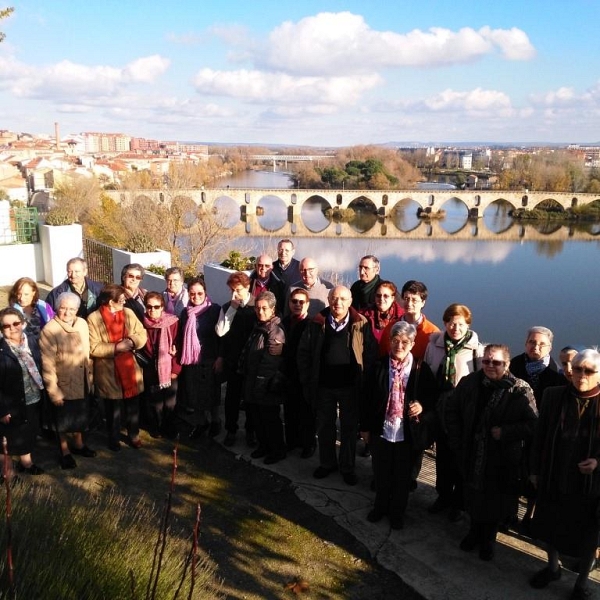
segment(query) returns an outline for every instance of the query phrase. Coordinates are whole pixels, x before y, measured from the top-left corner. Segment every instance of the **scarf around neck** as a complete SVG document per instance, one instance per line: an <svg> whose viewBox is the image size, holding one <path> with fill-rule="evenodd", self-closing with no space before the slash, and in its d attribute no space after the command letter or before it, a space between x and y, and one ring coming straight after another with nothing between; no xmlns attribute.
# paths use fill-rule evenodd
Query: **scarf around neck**
<svg viewBox="0 0 600 600"><path fill-rule="evenodd" d="M174 343L174 339L171 326L179 320L175 315L163 312L161 316L157 319L150 318L145 314L143 324L146 329L152 329L157 330L158 336L157 348L151 348L157 371L160 388L170 387L171 383L172 363L171 349Z"/></svg>
<svg viewBox="0 0 600 600"><path fill-rule="evenodd" d="M456 371L456 356L468 343L472 337L473 333L470 329L461 339L455 342L449 337L447 333L444 334L445 356L443 364L442 375L443 383L452 387L455 387Z"/></svg>
<svg viewBox="0 0 600 600"><path fill-rule="evenodd" d="M197 331L197 321L198 317L208 310L212 303L207 295L204 302L198 306L190 305L186 306L187 316L187 320L184 327L181 360L182 365L198 364L201 359L201 343Z"/></svg>
<svg viewBox="0 0 600 600"><path fill-rule="evenodd" d="M412 367L413 357L411 353L408 353L407 357L401 362L390 357L389 370L390 368L390 387L388 401L386 411L385 419L393 422L396 418L402 418L404 413L405 399L405 389L404 385L405 373L410 371Z"/></svg>

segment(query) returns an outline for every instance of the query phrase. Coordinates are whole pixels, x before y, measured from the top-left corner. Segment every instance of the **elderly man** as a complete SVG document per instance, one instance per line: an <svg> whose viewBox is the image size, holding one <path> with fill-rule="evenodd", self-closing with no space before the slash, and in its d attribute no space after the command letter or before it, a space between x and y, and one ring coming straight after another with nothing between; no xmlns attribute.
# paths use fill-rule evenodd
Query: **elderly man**
<svg viewBox="0 0 600 600"><path fill-rule="evenodd" d="M295 247L293 243L290 239L283 239L278 242L277 249L278 259L273 264L273 271L284 284L287 290L294 282L301 280L300 265L298 260L293 258L295 251Z"/></svg>
<svg viewBox="0 0 600 600"><path fill-rule="evenodd" d="M300 341L297 358L299 373L305 396L316 408L316 417L320 465L312 475L318 479L326 477L339 468L345 484L356 485L355 459L359 414L359 399L363 393L364 375L377 357L377 345L368 320L351 307L352 296L349 289L343 286L336 286L329 293L329 306L318 314L307 326ZM340 442L339 461L336 455L336 425L338 410L340 421Z"/></svg>
<svg viewBox="0 0 600 600"><path fill-rule="evenodd" d="M163 293L164 303L165 301L164 311L170 314L174 314L179 318L183 311L188 304L189 299L187 290L184 284L184 274L183 269L176 267L172 267L165 270L166 289Z"/></svg>
<svg viewBox="0 0 600 600"><path fill-rule="evenodd" d="M290 288L290 292L297 288L303 289L307 291L311 302L310 303L308 315L311 318L328 306L328 299L329 291L334 287L331 282L319 279L319 270L315 261L313 258L307 257L300 262L300 267L301 279L293 283Z"/></svg>
<svg viewBox="0 0 600 600"><path fill-rule="evenodd" d="M373 255L367 255L361 259L358 267L359 275L359 280L355 281L350 288L352 296L352 307L359 311L368 308L374 304L375 298L375 292L381 280L380 273L380 262L378 258Z"/></svg>
<svg viewBox="0 0 600 600"><path fill-rule="evenodd" d="M70 291L80 297L81 302L76 315L87 320L87 316L97 308L97 299L104 284L88 279L87 276L88 270L86 261L78 257L70 259L67 263L67 279L48 294L46 301L56 312L58 308L57 303L58 297L64 292Z"/></svg>
<svg viewBox="0 0 600 600"><path fill-rule="evenodd" d="M282 280L273 272L273 262L270 256L266 254L261 254L256 260L254 270L250 276L251 285L250 289L252 296L256 299L263 291L270 291L276 296L276 307L278 315L283 315L286 287Z"/></svg>

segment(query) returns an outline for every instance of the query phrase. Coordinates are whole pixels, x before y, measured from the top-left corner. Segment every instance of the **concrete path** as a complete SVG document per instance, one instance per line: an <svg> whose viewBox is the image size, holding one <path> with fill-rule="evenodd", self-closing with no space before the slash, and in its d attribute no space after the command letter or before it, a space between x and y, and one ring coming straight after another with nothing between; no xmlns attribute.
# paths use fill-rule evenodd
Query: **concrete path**
<svg viewBox="0 0 600 600"><path fill-rule="evenodd" d="M532 589L528 583L529 577L545 565L543 551L516 534L500 534L494 560L490 562L480 561L477 552L465 553L459 549L458 544L469 528L466 517L455 523L450 522L446 513L431 516L426 509L437 497L434 489L435 473L434 460L431 453L426 453L417 491L411 494L403 531L392 531L386 518L374 525L365 520L374 500L374 493L370 490L371 474L371 458L357 457L358 486L350 487L344 483L339 473L333 473L327 479L317 480L312 477L312 473L319 463L316 455L309 459L300 459L298 450L288 454L287 459L274 465L265 466L262 459L255 460L249 457L252 449L247 447L240 431L236 445L229 449L241 460L246 460L260 468L269 469L291 480L295 486L298 497L322 513L331 517L366 546L374 558L387 569L392 571L427 600L506 600L533 599L548 600L568 598L577 576L564 568L561 580L540 591ZM600 599L599 571L592 573L592 588ZM395 597L391 589L390 598Z"/></svg>

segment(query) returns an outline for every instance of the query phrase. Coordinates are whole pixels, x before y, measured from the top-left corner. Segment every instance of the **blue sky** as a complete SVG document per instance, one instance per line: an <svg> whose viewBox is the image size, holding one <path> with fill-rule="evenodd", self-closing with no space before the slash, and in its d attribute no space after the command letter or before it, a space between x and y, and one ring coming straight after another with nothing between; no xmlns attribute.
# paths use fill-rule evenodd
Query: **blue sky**
<svg viewBox="0 0 600 600"><path fill-rule="evenodd" d="M59 121L62 134L90 131L119 132L140 137L230 143L271 143L320 146L338 146L395 141L447 142L457 141L599 143L600 137L600 3L595 0L527 0L522 3L431 0L374 2L308 1L180 1L166 2L129 0L93 2L62 0L13 0L14 14L0 25L7 38L0 45L0 129L52 134L54 121Z"/></svg>

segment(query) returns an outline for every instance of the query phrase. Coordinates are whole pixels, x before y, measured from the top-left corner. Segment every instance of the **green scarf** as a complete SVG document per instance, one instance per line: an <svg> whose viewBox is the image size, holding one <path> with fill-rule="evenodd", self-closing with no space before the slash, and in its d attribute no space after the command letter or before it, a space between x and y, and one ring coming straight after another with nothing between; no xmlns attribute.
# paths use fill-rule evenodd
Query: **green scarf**
<svg viewBox="0 0 600 600"><path fill-rule="evenodd" d="M444 389L450 389L455 387L456 369L455 363L457 354L465 347L472 337L472 331L470 330L459 340L455 341L450 338L446 332L444 335L445 353L445 358L442 367L442 382Z"/></svg>

